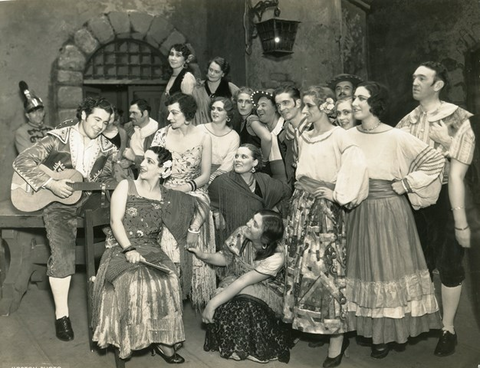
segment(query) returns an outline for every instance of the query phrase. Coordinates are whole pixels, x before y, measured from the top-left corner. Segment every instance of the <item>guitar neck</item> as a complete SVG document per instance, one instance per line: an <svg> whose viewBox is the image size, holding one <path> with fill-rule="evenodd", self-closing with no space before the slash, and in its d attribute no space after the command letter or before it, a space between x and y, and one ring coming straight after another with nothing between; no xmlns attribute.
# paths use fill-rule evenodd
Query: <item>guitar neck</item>
<svg viewBox="0 0 480 368"><path fill-rule="evenodd" d="M69 185L76 191L99 191L103 189L110 190L116 189L115 188L115 184L104 184L96 182L78 182L74 183L70 183Z"/></svg>

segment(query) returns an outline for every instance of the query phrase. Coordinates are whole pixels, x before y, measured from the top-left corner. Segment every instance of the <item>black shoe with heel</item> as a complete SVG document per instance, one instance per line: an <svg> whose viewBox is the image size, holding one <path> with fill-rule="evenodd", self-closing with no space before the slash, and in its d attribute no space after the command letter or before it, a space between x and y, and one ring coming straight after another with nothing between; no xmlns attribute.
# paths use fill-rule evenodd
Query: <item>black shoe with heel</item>
<svg viewBox="0 0 480 368"><path fill-rule="evenodd" d="M377 359L381 359L385 358L388 354L390 349L388 345L386 344L372 344L372 348L371 357Z"/></svg>
<svg viewBox="0 0 480 368"><path fill-rule="evenodd" d="M175 351L172 356L169 356L165 355L161 348L158 344L154 344L153 347L152 351L152 355L158 354L161 357L169 364L181 364L185 362L185 359L177 353Z"/></svg>
<svg viewBox="0 0 480 368"><path fill-rule="evenodd" d="M340 354L333 358L327 357L323 364L323 368L331 368L336 367L340 365L343 357L344 355L347 356L346 351L349 345L350 344L349 339L344 336L344 337Z"/></svg>

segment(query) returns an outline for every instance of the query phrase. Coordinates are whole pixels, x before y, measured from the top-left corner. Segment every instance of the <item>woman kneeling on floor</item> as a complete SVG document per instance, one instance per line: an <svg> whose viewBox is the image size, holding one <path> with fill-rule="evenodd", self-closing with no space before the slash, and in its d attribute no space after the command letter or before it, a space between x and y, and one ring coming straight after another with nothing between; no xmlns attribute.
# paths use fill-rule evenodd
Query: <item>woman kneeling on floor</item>
<svg viewBox="0 0 480 368"><path fill-rule="evenodd" d="M219 351L222 357L238 360L248 359L263 363L277 359L282 362L288 363L290 356L289 349L291 345L290 326L282 322L280 318L283 304L283 274L284 256L280 243L283 236L284 226L280 214L270 210L260 210L243 226L234 231L226 241L222 250L216 253L205 253L196 248L188 248L201 260L211 265L227 267L214 296L207 305L202 316L203 322L208 324L204 347L205 351Z"/></svg>

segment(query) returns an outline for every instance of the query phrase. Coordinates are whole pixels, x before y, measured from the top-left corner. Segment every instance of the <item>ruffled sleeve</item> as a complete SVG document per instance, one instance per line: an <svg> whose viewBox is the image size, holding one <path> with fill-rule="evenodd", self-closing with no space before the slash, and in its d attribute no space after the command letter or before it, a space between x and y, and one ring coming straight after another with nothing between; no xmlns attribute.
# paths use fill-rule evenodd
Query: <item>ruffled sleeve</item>
<svg viewBox="0 0 480 368"><path fill-rule="evenodd" d="M351 139L345 134L337 134L339 143L338 147L341 153L341 165L338 171L337 178L333 195L334 200L341 205L345 205L350 208L358 205L368 196L369 180L366 160L363 153L359 147L355 145ZM337 131L343 133L344 131Z"/></svg>

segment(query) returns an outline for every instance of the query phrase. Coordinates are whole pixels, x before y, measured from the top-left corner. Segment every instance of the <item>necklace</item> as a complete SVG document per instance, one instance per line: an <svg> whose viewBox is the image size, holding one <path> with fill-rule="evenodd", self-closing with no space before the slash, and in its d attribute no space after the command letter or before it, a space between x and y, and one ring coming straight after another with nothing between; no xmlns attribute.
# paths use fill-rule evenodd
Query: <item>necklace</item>
<svg viewBox="0 0 480 368"><path fill-rule="evenodd" d="M362 124L361 126L363 131L368 132L375 130L381 123L379 120L378 123L374 126L371 128L364 128Z"/></svg>
<svg viewBox="0 0 480 368"><path fill-rule="evenodd" d="M253 186L255 182L255 178L252 174L251 179L247 184L247 185L252 191L252 186Z"/></svg>

